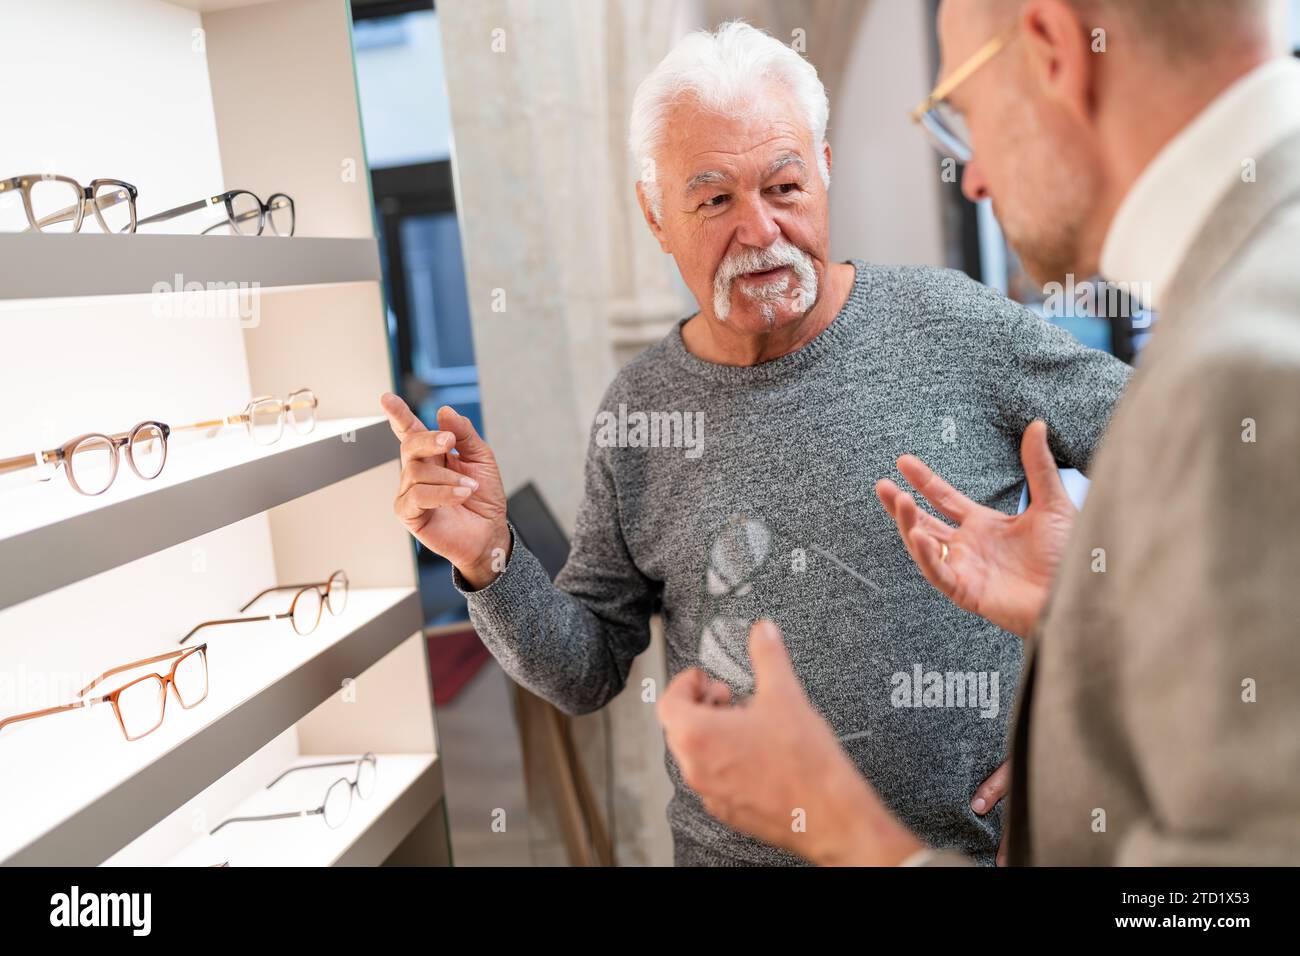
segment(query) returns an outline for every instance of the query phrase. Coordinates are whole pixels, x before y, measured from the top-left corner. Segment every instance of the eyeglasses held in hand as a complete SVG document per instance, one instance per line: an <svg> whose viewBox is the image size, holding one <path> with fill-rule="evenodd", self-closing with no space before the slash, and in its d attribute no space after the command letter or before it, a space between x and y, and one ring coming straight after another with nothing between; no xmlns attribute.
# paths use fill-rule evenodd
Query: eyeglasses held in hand
<svg viewBox="0 0 1300 956"><path fill-rule="evenodd" d="M155 421L146 421L138 424L128 431L111 435L99 433L81 435L56 448L0 460L0 474L14 473L28 469L39 469L36 478L42 481L51 479L54 473L61 465L72 488L80 494L91 496L100 495L111 486L117 475L121 449L125 447L127 461L132 471L141 479L150 480L159 476L166 461L171 426Z"/></svg>
<svg viewBox="0 0 1300 956"><path fill-rule="evenodd" d="M221 206L226 216L202 230L201 234L206 235L218 229L229 229L232 235L262 235L268 223L274 235L286 237L294 234L296 215L293 199L282 193L272 194L264 204L254 193L245 190L232 190L221 194L176 207L140 220L139 225L145 225L172 219L211 207Z"/></svg>
<svg viewBox="0 0 1300 956"><path fill-rule="evenodd" d="M353 779L339 778L330 785L320 806L313 809L273 814L237 817L230 818L220 823L210 832L211 836L230 823L280 820L320 815L331 829L337 829L347 818L352 802L353 790L362 799L367 799L373 794L377 773L377 759L374 753L367 753L360 758L307 764L291 767L266 786L268 790L290 773L302 770L339 766L352 766L356 768Z"/></svg>
<svg viewBox="0 0 1300 956"><path fill-rule="evenodd" d="M136 231L136 201L138 194L136 187L121 180L109 179L94 179L85 187L70 177L48 174L32 174L0 180L0 231L36 231L48 233L78 233L82 227L87 211L91 213L103 232L111 234L128 234ZM21 200L20 204L26 217L27 229L21 229L18 217L5 215L7 192L12 192Z"/></svg>
<svg viewBox="0 0 1300 956"><path fill-rule="evenodd" d="M230 624L271 621L289 618L296 633L306 635L314 631L321 620L323 607L327 605L332 615L340 615L346 606L349 585L346 573L340 570L333 573L326 582L279 586L262 591L239 610L244 611L261 598L276 591L297 589L286 613L205 621L197 625L178 642L183 645L199 631L208 627Z"/></svg>
<svg viewBox="0 0 1300 956"><path fill-rule="evenodd" d="M190 709L203 701L208 695L207 643L185 651L175 651L112 668L96 678L75 696L82 697L109 677L136 668L163 661L175 660L167 674L153 673L138 678L104 696L92 698L0 719L0 730L10 724L105 703L112 704L121 730L128 741L136 740L154 731L162 724L169 685L182 709Z"/></svg>
<svg viewBox="0 0 1300 956"><path fill-rule="evenodd" d="M225 426L243 425L254 442L261 445L275 444L282 436L286 417L294 431L300 434L307 434L313 431L316 423L316 412L319 402L313 391L304 387L290 392L287 400L272 396L260 396L252 400L241 413L224 418L208 420L175 427L175 432L204 431L214 435Z"/></svg>

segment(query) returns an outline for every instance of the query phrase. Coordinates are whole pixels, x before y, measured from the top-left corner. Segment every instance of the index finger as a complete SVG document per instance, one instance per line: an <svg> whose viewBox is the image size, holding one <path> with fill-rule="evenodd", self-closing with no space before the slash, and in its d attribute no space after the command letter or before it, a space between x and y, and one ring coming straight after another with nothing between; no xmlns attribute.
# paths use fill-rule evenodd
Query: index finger
<svg viewBox="0 0 1300 956"><path fill-rule="evenodd" d="M937 511L951 520L962 523L974 508L974 503L951 486L936 474L920 459L911 455L903 455L896 461L899 471L915 489L931 503Z"/></svg>
<svg viewBox="0 0 1300 956"><path fill-rule="evenodd" d="M400 442L416 434L427 431L426 427L401 398L390 392L385 392L380 399L380 404L388 418L390 427Z"/></svg>

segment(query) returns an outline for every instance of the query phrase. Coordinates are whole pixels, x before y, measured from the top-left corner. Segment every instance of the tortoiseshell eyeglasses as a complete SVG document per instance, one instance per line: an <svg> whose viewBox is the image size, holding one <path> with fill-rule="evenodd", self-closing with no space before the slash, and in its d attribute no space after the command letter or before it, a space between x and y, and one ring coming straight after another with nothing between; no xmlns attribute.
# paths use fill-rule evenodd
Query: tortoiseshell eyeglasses
<svg viewBox="0 0 1300 956"><path fill-rule="evenodd" d="M168 686L172 689L180 706L189 710L207 698L208 690L207 643L183 651L175 651L111 668L93 680L75 696L81 698L109 677L135 668L169 660L175 661L166 675L155 672L138 678L103 696L91 698L0 719L0 730L11 724L73 710L107 703L112 705L122 732L128 741L138 740L157 729L164 720Z"/></svg>
<svg viewBox="0 0 1300 956"><path fill-rule="evenodd" d="M290 620L296 633L303 635L309 634L315 630L321 620L323 607L328 607L332 615L341 614L347 603L349 581L344 571L340 570L335 572L324 582L278 586L266 589L256 595L240 608L241 613L265 596L275 592L292 590L296 591L286 613L205 621L197 625L179 641L183 646L199 631L205 628L229 624L272 621L283 619Z"/></svg>

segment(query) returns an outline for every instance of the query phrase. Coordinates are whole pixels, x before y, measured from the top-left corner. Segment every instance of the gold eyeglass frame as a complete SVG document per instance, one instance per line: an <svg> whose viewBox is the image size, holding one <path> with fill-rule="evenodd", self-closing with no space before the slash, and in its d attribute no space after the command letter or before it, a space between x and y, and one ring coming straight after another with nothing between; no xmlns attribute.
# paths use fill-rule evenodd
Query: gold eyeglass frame
<svg viewBox="0 0 1300 956"><path fill-rule="evenodd" d="M1013 24L988 41L944 79L940 80L926 97L910 112L909 116L913 123L922 124L926 116L946 102L954 91L1007 47L1018 32L1019 24ZM969 152L971 144L965 143L965 147Z"/></svg>

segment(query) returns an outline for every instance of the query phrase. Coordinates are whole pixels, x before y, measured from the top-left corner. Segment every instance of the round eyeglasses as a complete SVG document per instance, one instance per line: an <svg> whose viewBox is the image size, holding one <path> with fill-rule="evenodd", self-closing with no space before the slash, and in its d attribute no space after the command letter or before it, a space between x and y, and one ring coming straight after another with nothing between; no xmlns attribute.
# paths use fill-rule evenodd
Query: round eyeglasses
<svg viewBox="0 0 1300 956"><path fill-rule="evenodd" d="M377 777L377 759L375 753L367 753L359 758L309 763L289 768L267 785L268 790L289 774L304 770L333 767L350 766L354 768L353 779L342 777L335 780L328 788L320 805L311 809L261 815L233 817L223 821L210 832L211 836L229 824L239 822L257 822L321 816L328 827L335 830L342 825L348 817L353 801L353 793L363 800L368 798L373 794Z"/></svg>
<svg viewBox="0 0 1300 956"><path fill-rule="evenodd" d="M0 460L0 474L36 469L36 478L41 481L50 480L55 470L62 467L70 485L76 492L89 496L101 495L113 484L118 472L122 448L132 471L143 480L155 479L161 472L167 457L168 440L172 430L169 425L155 421L143 421L124 432L114 434L90 433L76 437L55 448Z"/></svg>

